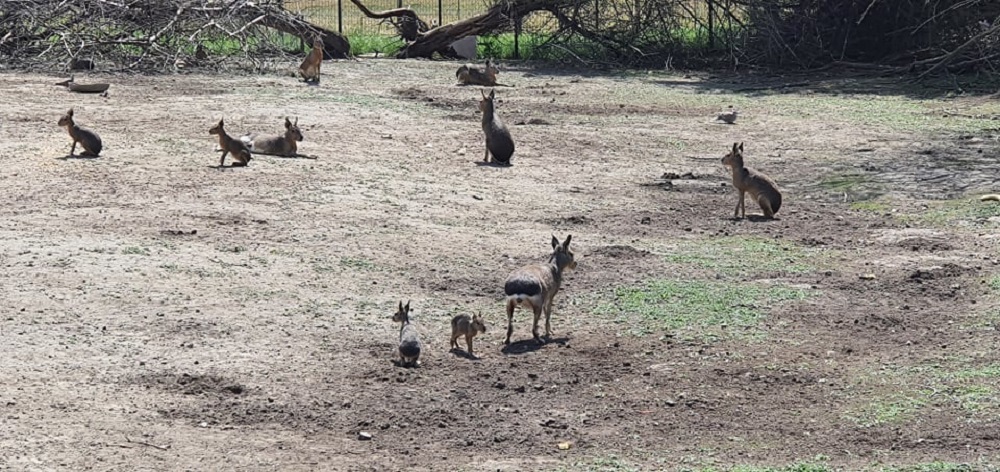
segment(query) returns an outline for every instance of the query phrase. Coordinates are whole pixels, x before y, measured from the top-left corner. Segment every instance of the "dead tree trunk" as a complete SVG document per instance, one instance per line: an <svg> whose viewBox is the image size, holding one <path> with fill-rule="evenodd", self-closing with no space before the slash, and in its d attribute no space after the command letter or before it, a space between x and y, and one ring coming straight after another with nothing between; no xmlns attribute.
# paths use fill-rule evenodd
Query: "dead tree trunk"
<svg viewBox="0 0 1000 472"><path fill-rule="evenodd" d="M542 10L555 12L559 9L575 4L578 0L499 0L484 14L425 31L418 30L414 36L401 30L401 35L408 43L397 53L396 58L430 58L435 52L448 56L451 44L463 37L495 32L513 25L515 20L522 18L532 12ZM351 0L369 18L409 18L426 26L412 9L400 8L377 13L371 12L358 0Z"/></svg>
<svg viewBox="0 0 1000 472"><path fill-rule="evenodd" d="M404 41L411 42L417 39L420 34L426 32L429 28L427 23L418 17L415 11L409 8L400 8L388 10L381 12L373 12L370 10L358 0L351 0L367 17L375 19L390 19Z"/></svg>
<svg viewBox="0 0 1000 472"><path fill-rule="evenodd" d="M339 58L345 58L350 57L350 44L347 38L336 32L305 21L294 21L288 16L266 15L260 24L284 33L299 37L306 44L312 44L315 35L319 33L324 45L324 59Z"/></svg>
<svg viewBox="0 0 1000 472"><path fill-rule="evenodd" d="M542 10L554 12L561 8L573 5L577 0L503 0L494 4L486 13L435 28L423 34L400 50L397 56L401 58L428 57L436 51L449 47L451 43L466 36L477 35L494 32L512 25L514 21L522 18L532 12Z"/></svg>

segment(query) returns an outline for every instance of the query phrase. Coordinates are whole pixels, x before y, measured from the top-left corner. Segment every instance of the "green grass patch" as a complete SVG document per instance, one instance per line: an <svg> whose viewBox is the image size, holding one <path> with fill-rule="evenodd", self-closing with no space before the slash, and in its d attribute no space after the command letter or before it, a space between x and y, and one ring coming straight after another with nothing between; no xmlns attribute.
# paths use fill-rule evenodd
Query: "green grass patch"
<svg viewBox="0 0 1000 472"><path fill-rule="evenodd" d="M891 207L887 204L883 202L872 200L866 200L864 201L858 201L850 203L850 209L854 211L858 211L876 213L885 213L891 211Z"/></svg>
<svg viewBox="0 0 1000 472"><path fill-rule="evenodd" d="M931 407L946 411L952 411L970 421L990 421L1000 413L1000 363L990 363L980 364L970 358L951 358L944 360L912 366L890 366L872 373L861 379L861 383L875 386L885 393L870 397L868 402L844 416L862 427L869 427L890 424L904 424L919 415L922 410Z"/></svg>
<svg viewBox="0 0 1000 472"><path fill-rule="evenodd" d="M560 467L552 470L552 472L566 472L570 471L591 472L639 472L641 468L611 454L610 456L590 459L589 460L573 462L572 466L568 467Z"/></svg>
<svg viewBox="0 0 1000 472"><path fill-rule="evenodd" d="M389 56L395 54L403 45L399 37L379 34L375 34L356 33L347 36L351 47L351 53L355 55L377 54L380 56Z"/></svg>
<svg viewBox="0 0 1000 472"><path fill-rule="evenodd" d="M137 255L148 256L152 254L149 249L143 247L133 246L129 246L122 249L122 254L131 255Z"/></svg>
<svg viewBox="0 0 1000 472"><path fill-rule="evenodd" d="M927 404L926 392L922 391L913 396L895 395L887 399L872 402L862 408L860 413L850 418L858 425L864 427L870 427L903 422L912 418L920 408Z"/></svg>
<svg viewBox="0 0 1000 472"><path fill-rule="evenodd" d="M967 464L961 464L941 462L934 462L930 463L907 466L880 467L871 469L881 472L963 472L986 471L994 471L999 470L995 467L985 466L974 466Z"/></svg>
<svg viewBox="0 0 1000 472"><path fill-rule="evenodd" d="M791 465L774 467L748 466L736 466L729 468L711 468L699 469L699 472L791 472L833 472L837 470L826 465L807 462L801 462Z"/></svg>
<svg viewBox="0 0 1000 472"><path fill-rule="evenodd" d="M832 191L839 192L856 192L862 185L869 184L871 181L869 176L861 174L849 174L845 175L826 176L817 184L822 188Z"/></svg>
<svg viewBox="0 0 1000 472"><path fill-rule="evenodd" d="M988 280L987 283L988 286L992 291L1000 293L1000 275L995 275Z"/></svg>
<svg viewBox="0 0 1000 472"><path fill-rule="evenodd" d="M937 201L928 203L928 207L924 212L899 215L903 222L922 224L938 227L995 227L999 225L995 222L991 222L989 218L1000 216L1000 203L994 202L981 202L976 199L958 199L956 200Z"/></svg>
<svg viewBox="0 0 1000 472"><path fill-rule="evenodd" d="M714 271L719 274L744 276L748 275L770 273L806 273L817 269L814 265L819 255L819 251L809 251L792 243L754 237L725 237L708 240L681 244L675 251L665 258L669 263L688 264Z"/></svg>
<svg viewBox="0 0 1000 472"><path fill-rule="evenodd" d="M340 259L340 265L343 267L355 269L368 271L376 269L376 265L371 261L365 259L359 258L348 257L344 257Z"/></svg>
<svg viewBox="0 0 1000 472"><path fill-rule="evenodd" d="M642 331L634 334L647 334L655 330L664 330L682 339L694 339L706 341L733 338L759 338L764 334L758 327L769 305L791 300L801 300L808 296L807 290L776 286L740 285L702 281L687 281L660 279L635 287L621 287L614 290L614 301L597 306L596 313L613 316L629 324L636 318L641 319Z"/></svg>
<svg viewBox="0 0 1000 472"><path fill-rule="evenodd" d="M850 470L860 470L874 472L962 472L985 471L995 471L1000 469L984 464L971 465L942 462L935 462L920 464L897 466L874 465L858 469L850 469L831 466L821 463L802 462L791 465L773 467L765 466L735 466L727 468L717 468L713 467L696 469L681 469L687 472L810 472L840 472Z"/></svg>

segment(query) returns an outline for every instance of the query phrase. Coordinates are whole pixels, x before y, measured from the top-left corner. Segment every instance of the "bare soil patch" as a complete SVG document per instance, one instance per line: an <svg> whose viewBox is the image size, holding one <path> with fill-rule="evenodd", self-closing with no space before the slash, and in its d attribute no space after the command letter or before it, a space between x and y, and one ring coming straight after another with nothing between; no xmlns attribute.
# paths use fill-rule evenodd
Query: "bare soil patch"
<svg viewBox="0 0 1000 472"><path fill-rule="evenodd" d="M931 462L995 463L1000 434L995 322L996 228L988 211L945 213L932 202L988 190L996 184L997 133L980 121L938 117L934 101L877 96L756 95L708 90L695 79L558 74L526 69L505 72L516 87L497 88L500 115L510 126L518 148L511 168L481 166L483 141L478 112L479 88L455 86L450 62L361 60L327 62L321 86L308 88L290 76L91 76L112 83L109 98L70 94L52 85L54 75L0 73L0 185L7 197L0 234L0 337L4 346L0 385L0 465L13 470L588 470L613 457L623 470L673 470L742 465L783 465L816 458L847 469ZM799 299L734 307L764 314L753 335L725 327L717 340L667 330L656 320L601 311L623 288L661 279L808 291ZM553 341L541 346L531 341L529 313L515 315L514 345L504 348L503 280L513 268L548 257L550 237L571 234L580 267L569 274L556 300ZM749 163L774 177L786 194L777 221L731 219L737 198L718 159L736 141L746 142ZM297 117L305 137L299 150L315 159L256 157L247 168L215 169L217 140L207 130L222 117L230 133L279 134L285 116ZM426 346L419 369L392 364L399 327L389 320L399 300L410 300ZM54 122L68 108L105 140L98 159L63 159L71 141ZM478 312L486 316L488 331L474 340L478 361L448 350L451 316ZM746 113L735 126L712 123L713 113L735 103ZM906 107L897 118L864 112L872 99ZM719 256L712 244L722 238L754 244ZM790 253L759 265L757 247ZM953 99L947 107L978 110L991 104Z"/></svg>

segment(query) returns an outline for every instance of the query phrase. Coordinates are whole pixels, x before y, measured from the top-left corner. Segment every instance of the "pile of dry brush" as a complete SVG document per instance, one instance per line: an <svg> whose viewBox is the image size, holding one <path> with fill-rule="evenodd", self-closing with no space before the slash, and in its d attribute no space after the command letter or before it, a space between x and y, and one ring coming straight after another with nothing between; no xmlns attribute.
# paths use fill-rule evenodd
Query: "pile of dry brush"
<svg viewBox="0 0 1000 472"><path fill-rule="evenodd" d="M1000 72L1000 3L994 0L732 0L746 15L747 29L744 60L748 62L810 68L838 62L890 71L906 70L923 75L946 70L954 72L981 71L991 73Z"/></svg>
<svg viewBox="0 0 1000 472"><path fill-rule="evenodd" d="M115 67L152 70L189 65L214 66L235 63L260 67L263 61L289 52L300 54L299 44L288 45L284 33L299 37L305 45L318 35L323 38L329 56L345 56L349 51L349 43L336 33L319 28L288 12L279 0L4 0L0 4L0 60L24 67L36 64L45 66L98 63L107 68Z"/></svg>
<svg viewBox="0 0 1000 472"><path fill-rule="evenodd" d="M909 72L922 76L943 71L997 73L1000 57L1000 0L495 0L484 14L434 27L407 7L374 13L360 0L349 0L368 17L394 21L403 44L397 57L449 56L450 43L463 37L521 30L523 25L535 25L545 42L533 47L561 51L566 56L593 64L646 67L715 65L776 67L811 69L838 64L896 73ZM290 53L300 55L304 49L287 41L289 34L307 44L317 35L323 39L328 57L348 56L351 50L348 41L336 33L316 26L286 10L282 0L3 0L0 4L0 61L24 66L39 62L49 67L83 58L131 69L156 69L190 64L213 65L236 62L260 68L261 62Z"/></svg>

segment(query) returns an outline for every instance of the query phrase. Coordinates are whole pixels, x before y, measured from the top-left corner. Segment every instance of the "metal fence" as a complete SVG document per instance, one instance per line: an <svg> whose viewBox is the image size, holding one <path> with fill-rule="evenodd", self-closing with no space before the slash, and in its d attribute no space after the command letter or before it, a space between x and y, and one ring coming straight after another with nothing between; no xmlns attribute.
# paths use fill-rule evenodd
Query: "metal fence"
<svg viewBox="0 0 1000 472"><path fill-rule="evenodd" d="M397 31L387 22L365 17L357 7L348 0L286 0L285 5L287 10L301 13L313 23L350 36L365 35L394 35ZM493 2L488 0L364 0L364 5L374 12L405 7L413 9L421 18L430 23L445 24L485 12Z"/></svg>

